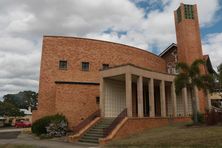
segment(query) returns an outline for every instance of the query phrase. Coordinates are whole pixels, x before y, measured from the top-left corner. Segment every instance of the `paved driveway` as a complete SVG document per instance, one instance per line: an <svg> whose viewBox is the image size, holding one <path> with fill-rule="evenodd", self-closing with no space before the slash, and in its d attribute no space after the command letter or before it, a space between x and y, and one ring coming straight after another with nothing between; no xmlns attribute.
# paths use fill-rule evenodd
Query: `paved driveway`
<svg viewBox="0 0 222 148"><path fill-rule="evenodd" d="M0 139L16 139L23 129L19 128L1 128L0 131Z"/></svg>
<svg viewBox="0 0 222 148"><path fill-rule="evenodd" d="M91 148L98 147L98 145L88 144L76 143L72 144L74 143L63 142L65 141L62 139L55 139L45 140L41 140L37 137L36 137L31 134L25 134L21 132L24 129L0 129L0 145L3 144L19 144L32 145L36 147L47 148L88 148L86 147Z"/></svg>

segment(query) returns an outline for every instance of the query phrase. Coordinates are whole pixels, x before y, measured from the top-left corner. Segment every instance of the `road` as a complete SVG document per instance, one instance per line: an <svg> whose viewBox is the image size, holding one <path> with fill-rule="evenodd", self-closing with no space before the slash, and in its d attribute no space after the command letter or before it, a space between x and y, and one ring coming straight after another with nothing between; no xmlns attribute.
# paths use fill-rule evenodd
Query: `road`
<svg viewBox="0 0 222 148"><path fill-rule="evenodd" d="M19 144L32 145L39 148L95 148L99 146L97 145L88 144L76 143L72 143L64 142L64 140L60 139L53 139L41 140L37 137L31 134L26 134L22 133L23 129L16 129L11 128L7 129L0 129L0 145L9 144Z"/></svg>

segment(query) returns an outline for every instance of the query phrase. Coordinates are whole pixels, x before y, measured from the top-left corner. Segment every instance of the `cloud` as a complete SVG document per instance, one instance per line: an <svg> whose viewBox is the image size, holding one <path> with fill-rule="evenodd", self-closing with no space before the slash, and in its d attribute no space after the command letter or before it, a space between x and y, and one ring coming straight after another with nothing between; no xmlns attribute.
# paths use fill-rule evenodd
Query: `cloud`
<svg viewBox="0 0 222 148"><path fill-rule="evenodd" d="M222 63L222 50L221 52L222 46L222 32L220 33L209 34L204 40L203 45L203 51L205 54L209 54L210 56L211 61L215 70L216 70L218 65Z"/></svg>
<svg viewBox="0 0 222 148"><path fill-rule="evenodd" d="M173 11L178 7L180 2L189 3L197 3L199 12L201 28L207 27L213 24L217 19L216 13L219 8L219 0L186 0L182 1L164 0L159 1L155 0L146 1L144 0L114 0L110 1L102 0L62 0L55 0L51 1L47 0L43 0L39 1L35 0L0 0L0 66L4 68L0 68L0 97L7 93L15 92L16 90L29 89L38 90L38 82L40 62L42 35L61 35L87 37L112 41L139 47L145 50L153 51L159 53L172 42L176 42L174 24ZM212 52L207 49L216 46L213 42L205 43L206 52ZM138 5L141 4L146 4L147 1L147 5ZM207 38L210 40L210 36Z"/></svg>

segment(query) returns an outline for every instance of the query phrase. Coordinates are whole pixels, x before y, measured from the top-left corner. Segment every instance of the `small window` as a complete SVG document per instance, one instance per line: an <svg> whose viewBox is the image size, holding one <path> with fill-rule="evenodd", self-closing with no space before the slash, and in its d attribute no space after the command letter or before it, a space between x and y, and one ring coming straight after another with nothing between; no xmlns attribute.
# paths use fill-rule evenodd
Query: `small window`
<svg viewBox="0 0 222 148"><path fill-rule="evenodd" d="M109 64L102 64L102 69L104 70L109 68Z"/></svg>
<svg viewBox="0 0 222 148"><path fill-rule="evenodd" d="M96 104L99 104L100 102L100 97L97 96L96 99Z"/></svg>
<svg viewBox="0 0 222 148"><path fill-rule="evenodd" d="M65 60L60 60L59 63L59 69L64 70L68 69L67 68L67 61Z"/></svg>
<svg viewBox="0 0 222 148"><path fill-rule="evenodd" d="M82 62L82 71L89 71L89 62Z"/></svg>

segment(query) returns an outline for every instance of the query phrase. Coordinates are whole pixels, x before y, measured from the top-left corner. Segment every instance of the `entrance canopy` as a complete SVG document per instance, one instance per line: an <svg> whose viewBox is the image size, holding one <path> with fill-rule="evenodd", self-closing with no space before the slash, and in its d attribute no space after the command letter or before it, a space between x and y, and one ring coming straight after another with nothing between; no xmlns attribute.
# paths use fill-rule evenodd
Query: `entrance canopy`
<svg viewBox="0 0 222 148"><path fill-rule="evenodd" d="M175 91L174 82L175 75L157 72L156 72L143 68L130 64L118 66L101 71L100 86L100 105L101 113L103 117L116 117L122 111L126 108L128 117L142 117L146 116L151 117L159 116L163 117L170 116L176 116L176 96Z"/></svg>

